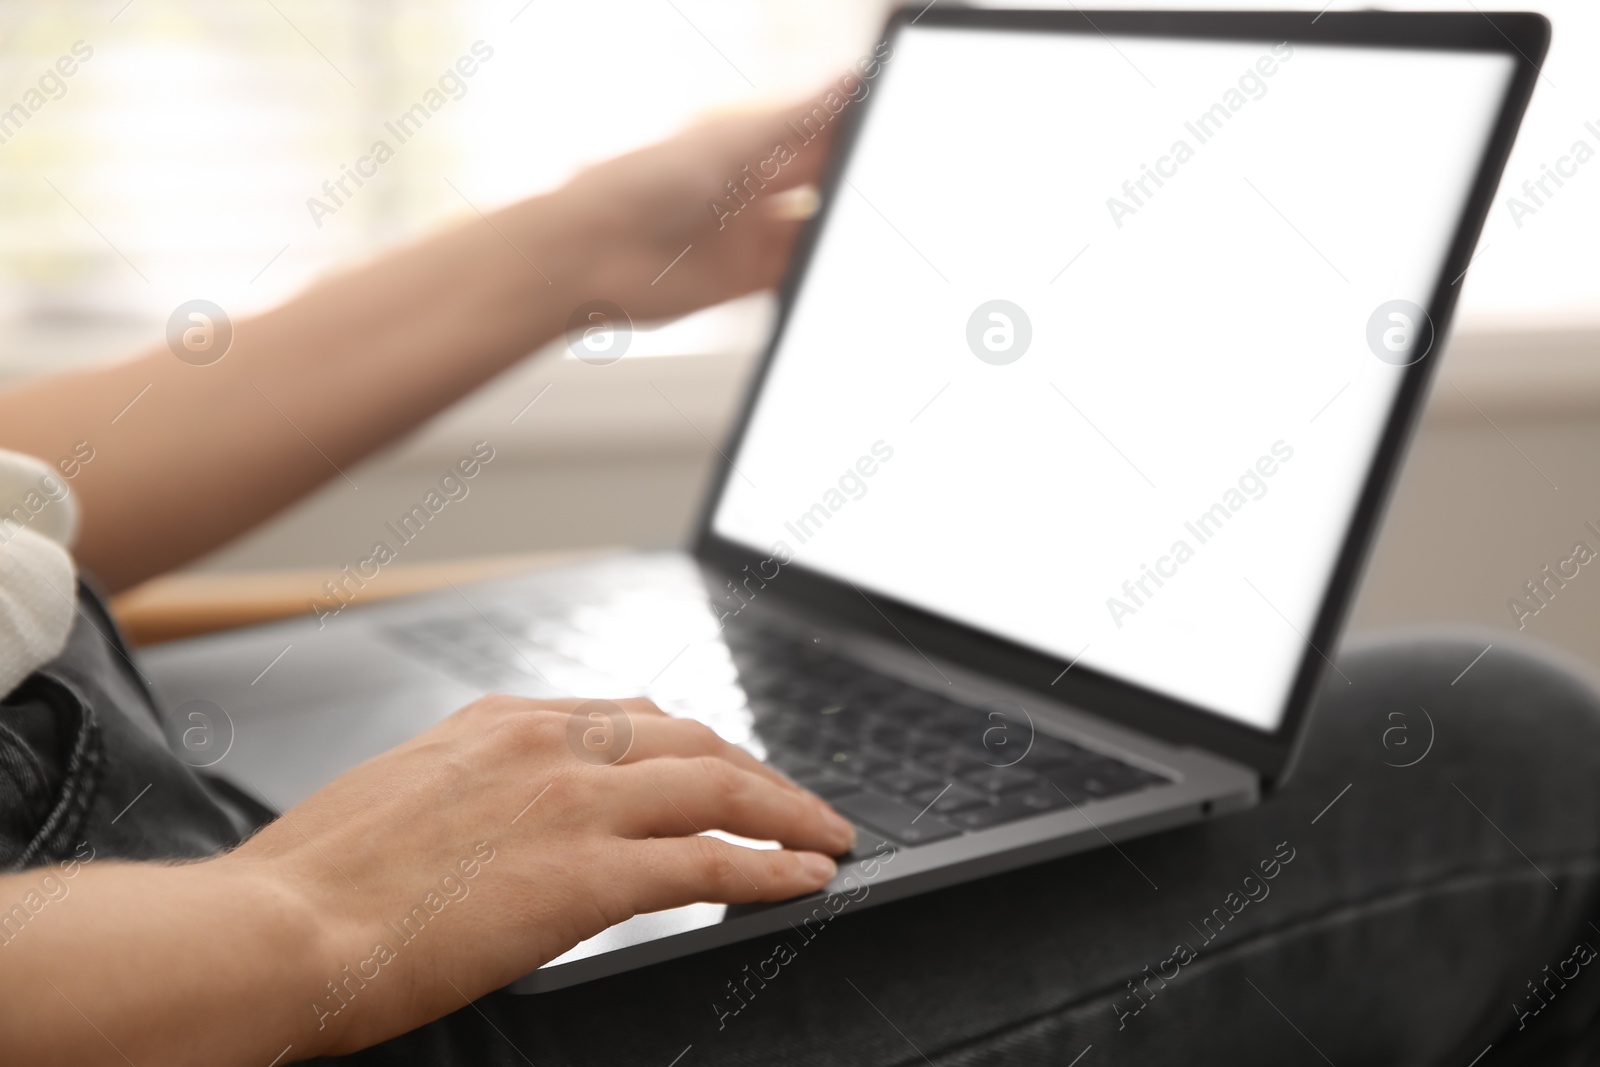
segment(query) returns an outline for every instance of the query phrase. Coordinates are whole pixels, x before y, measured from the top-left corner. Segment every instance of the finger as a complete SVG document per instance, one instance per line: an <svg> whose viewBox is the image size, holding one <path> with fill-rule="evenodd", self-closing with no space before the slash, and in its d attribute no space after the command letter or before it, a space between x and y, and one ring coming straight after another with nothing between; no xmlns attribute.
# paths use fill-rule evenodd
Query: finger
<svg viewBox="0 0 1600 1067"><path fill-rule="evenodd" d="M854 842L854 828L822 800L804 792L775 784L768 778L737 767L722 758L704 756L686 759L664 758L606 769L615 778L606 784L611 827L621 836L644 837L686 836L714 829L753 839L778 841L787 847L842 855Z"/></svg>
<svg viewBox="0 0 1600 1067"><path fill-rule="evenodd" d="M822 172L836 138L835 131L846 112L835 113L825 105L829 90L825 88L812 95L779 107L754 113L737 114L714 121L703 128L707 136L714 139L714 151L725 167L730 165L736 170L751 157L770 160L779 164L774 174L762 172L763 188L770 194L814 183Z"/></svg>
<svg viewBox="0 0 1600 1067"><path fill-rule="evenodd" d="M695 837L628 842L622 854L630 870L643 876L631 879L629 904L636 913L649 912L695 903L738 903L785 900L822 889L838 870L832 858L818 853L743 848L711 837Z"/></svg>
<svg viewBox="0 0 1600 1067"><path fill-rule="evenodd" d="M802 224L814 216L820 206L820 197L814 184L781 192L766 202L764 218L768 224L769 241L781 242L785 237L791 239L798 235ZM794 227L786 227L784 223L795 223Z"/></svg>
<svg viewBox="0 0 1600 1067"><path fill-rule="evenodd" d="M542 699L500 694L488 698L500 703L502 710L517 711L546 711L569 714L592 705L610 705L632 715L651 715L665 717L666 713L650 699L642 697L601 698L567 697Z"/></svg>
<svg viewBox="0 0 1600 1067"><path fill-rule="evenodd" d="M713 756L727 760L744 769L761 775L786 788L799 789L797 784L738 747L722 739L714 730L697 720L671 717L648 698L624 698L620 700L575 702L567 713L583 715L600 725L605 743L600 751L621 749L621 754L606 762L631 763L650 758ZM615 713L621 711L627 725L619 729Z"/></svg>
<svg viewBox="0 0 1600 1067"><path fill-rule="evenodd" d="M671 718L654 701L646 697L626 697L611 701L630 715L639 715L660 718Z"/></svg>
<svg viewBox="0 0 1600 1067"><path fill-rule="evenodd" d="M853 102L846 104L846 110L835 116L821 102L827 97L827 89L781 110L777 116L782 139L796 149L794 160L783 167L777 184L779 189L795 187L815 183L822 175L836 139L836 132L849 110L859 106ZM800 143L793 133L793 129L803 129L810 139ZM830 120L823 124L817 121L819 111Z"/></svg>
<svg viewBox="0 0 1600 1067"><path fill-rule="evenodd" d="M633 743L621 763L630 763L652 758L670 757L687 758L705 756L723 759L739 768L761 776L784 788L800 790L800 786L737 746L726 741L704 723L690 719L674 719L663 715L658 718L641 718L633 721Z"/></svg>

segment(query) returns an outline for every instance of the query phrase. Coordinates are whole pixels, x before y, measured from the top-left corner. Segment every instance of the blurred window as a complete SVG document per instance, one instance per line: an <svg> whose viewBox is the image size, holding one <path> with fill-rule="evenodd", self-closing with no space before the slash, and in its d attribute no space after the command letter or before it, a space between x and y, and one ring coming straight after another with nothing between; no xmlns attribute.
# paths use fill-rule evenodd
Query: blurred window
<svg viewBox="0 0 1600 1067"><path fill-rule="evenodd" d="M108 355L180 302L201 295L242 312L280 300L321 273L452 218L554 186L583 164L662 136L708 110L802 95L868 49L889 5L882 0L343 0L0 0L0 363L10 375ZM1600 6L1589 0L1543 0L1556 29L1553 50L1466 284L1465 321L1600 322L1600 260L1588 246L1600 227L1600 158L1577 167L1530 213L1514 216L1507 198L1559 165L1580 140L1600 152L1600 68L1589 56L1600 42ZM334 201L323 183L337 184L348 168L371 172ZM393 159L363 163L379 139L393 148ZM1384 172L1384 145L1373 144L1371 166ZM1231 0L1236 6L1277 7L1279 0ZM1125 6L1199 7L1181 0ZM1400 193L1408 175L1384 174ZM333 210L312 211L311 197Z"/></svg>

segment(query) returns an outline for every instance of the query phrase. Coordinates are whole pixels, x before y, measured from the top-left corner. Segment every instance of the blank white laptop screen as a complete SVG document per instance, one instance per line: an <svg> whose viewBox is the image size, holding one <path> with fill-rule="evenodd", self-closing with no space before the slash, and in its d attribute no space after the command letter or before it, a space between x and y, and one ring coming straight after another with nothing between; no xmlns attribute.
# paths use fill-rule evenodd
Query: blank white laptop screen
<svg viewBox="0 0 1600 1067"><path fill-rule="evenodd" d="M1425 344L1426 327L1404 303L1427 306L1513 71L1503 55L1351 46L1305 46L908 26L870 88L868 111L712 520L717 535L833 577L1269 731L1277 725L1407 361Z"/></svg>

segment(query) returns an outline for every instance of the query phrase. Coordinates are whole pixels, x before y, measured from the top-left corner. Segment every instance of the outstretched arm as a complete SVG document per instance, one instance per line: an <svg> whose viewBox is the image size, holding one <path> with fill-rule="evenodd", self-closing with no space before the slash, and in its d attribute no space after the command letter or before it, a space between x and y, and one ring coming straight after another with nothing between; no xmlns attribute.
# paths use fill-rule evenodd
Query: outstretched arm
<svg viewBox="0 0 1600 1067"><path fill-rule="evenodd" d="M565 187L463 224L317 286L275 310L235 323L233 345L221 361L202 367L181 362L162 344L128 361L37 381L0 395L0 446L55 461L86 441L95 455L70 484L80 498L82 525L75 555L113 591L177 566L235 537L453 402L559 334L578 305L600 297L622 306L636 322L671 317L777 283L799 223L774 208L776 194L813 181L827 154L824 138L801 143L779 112L725 119L591 169ZM728 182L739 181L751 207L734 215L708 205L732 205ZM111 423L136 395L138 403Z"/></svg>

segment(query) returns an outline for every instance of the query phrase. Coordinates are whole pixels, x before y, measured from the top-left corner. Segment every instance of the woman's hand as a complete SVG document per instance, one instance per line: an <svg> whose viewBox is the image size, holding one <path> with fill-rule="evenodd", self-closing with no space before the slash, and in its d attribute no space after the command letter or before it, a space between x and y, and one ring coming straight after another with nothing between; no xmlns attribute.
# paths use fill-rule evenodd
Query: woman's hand
<svg viewBox="0 0 1600 1067"><path fill-rule="evenodd" d="M603 163L582 172L557 194L584 235L584 263L574 283L553 274L554 289L576 305L602 297L618 304L637 322L669 318L780 283L808 207L790 195L819 179L842 116L805 104L715 119L668 140ZM508 225L515 228L525 204L506 209Z"/></svg>
<svg viewBox="0 0 1600 1067"><path fill-rule="evenodd" d="M830 857L848 850L855 832L833 809L696 722L669 718L647 701L542 701L491 695L469 705L426 733L344 775L215 865L241 878L266 880L317 915L317 979L305 989L304 1028L284 1038L322 1053L354 1050L415 1027L528 973L582 940L633 915L691 903L781 900L821 889L836 870ZM754 850L699 834L710 829L784 844L782 850ZM593 729L614 746L596 750L583 736Z"/></svg>

